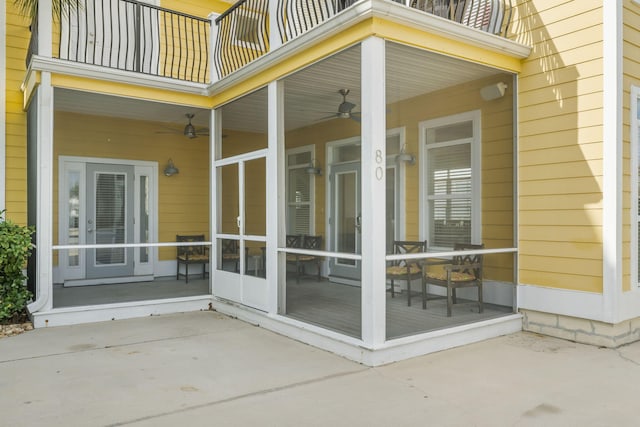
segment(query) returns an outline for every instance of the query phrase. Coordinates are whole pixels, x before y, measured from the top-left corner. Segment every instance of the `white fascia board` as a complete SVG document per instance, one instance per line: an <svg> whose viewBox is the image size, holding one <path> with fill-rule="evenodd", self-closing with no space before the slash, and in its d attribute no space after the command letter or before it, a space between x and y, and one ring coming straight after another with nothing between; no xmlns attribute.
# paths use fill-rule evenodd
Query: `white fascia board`
<svg viewBox="0 0 640 427"><path fill-rule="evenodd" d="M2 2L2 6L0 9L0 212L6 208L6 190L5 186L6 180L6 126L5 122L6 114L6 2Z"/></svg>
<svg viewBox="0 0 640 427"><path fill-rule="evenodd" d="M116 69L97 65L80 63L34 55L30 61L29 71L46 71L55 74L59 74L105 81L117 83L121 83L157 89L166 90L199 95L207 95L207 84L182 81L175 79Z"/></svg>
<svg viewBox="0 0 640 427"><path fill-rule="evenodd" d="M610 320L603 311L603 303L604 299L602 294L563 289L545 287L534 285L519 284L517 288L517 294L518 308L522 309L542 312L605 322L610 322Z"/></svg>
<svg viewBox="0 0 640 427"><path fill-rule="evenodd" d="M363 0L354 5L273 51L268 52L254 61L209 86L209 94L222 92L254 75L258 74L268 69L299 52L303 51L367 19L374 17L381 18L399 23L427 32L456 40L492 51L510 55L514 57L523 59L529 56L532 48L526 45L461 24L387 0Z"/></svg>

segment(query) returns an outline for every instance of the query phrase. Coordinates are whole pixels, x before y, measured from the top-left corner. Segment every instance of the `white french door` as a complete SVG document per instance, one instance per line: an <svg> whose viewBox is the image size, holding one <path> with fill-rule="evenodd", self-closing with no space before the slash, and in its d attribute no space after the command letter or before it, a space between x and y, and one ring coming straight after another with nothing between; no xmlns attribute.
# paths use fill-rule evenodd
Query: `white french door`
<svg viewBox="0 0 640 427"><path fill-rule="evenodd" d="M267 286L264 257L266 249L266 150L257 151L221 160L215 162L216 180L216 204L217 208L215 238L216 236L216 260L213 285L214 295L261 310L267 310Z"/></svg>
<svg viewBox="0 0 640 427"><path fill-rule="evenodd" d="M59 240L60 245L111 245L104 248L82 248L61 250L58 254L58 270L62 281L68 286L128 282L135 278L152 276L154 272L155 249L147 247L117 247L129 243L150 243L156 240L156 188L157 164L150 162L135 162L123 160L69 157L61 156L59 163Z"/></svg>
<svg viewBox="0 0 640 427"><path fill-rule="evenodd" d="M332 165L329 179L330 185L330 209L331 251L353 254L361 254L361 234L360 161L342 164ZM353 259L331 258L329 264L331 281L341 281L345 279L359 281L361 276L361 261Z"/></svg>
<svg viewBox="0 0 640 427"><path fill-rule="evenodd" d="M133 242L134 221L133 210L133 201L134 167L129 165L118 165L87 163L86 168L86 179L87 183L85 240L87 244L99 244L112 245ZM134 275L133 248L92 248L88 248L85 267L85 275L87 279L98 278L129 277Z"/></svg>

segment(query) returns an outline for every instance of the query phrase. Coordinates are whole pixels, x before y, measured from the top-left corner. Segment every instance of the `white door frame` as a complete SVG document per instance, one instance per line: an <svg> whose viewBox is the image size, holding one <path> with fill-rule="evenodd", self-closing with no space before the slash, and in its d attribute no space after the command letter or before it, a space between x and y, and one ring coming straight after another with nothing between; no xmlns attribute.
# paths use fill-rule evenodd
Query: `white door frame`
<svg viewBox="0 0 640 427"><path fill-rule="evenodd" d="M70 156L59 156L58 161L58 237L59 245L69 245L66 230L69 220L66 195L68 172L76 171L79 175L79 193L80 197L79 206L79 245L86 244L86 200L82 196L87 194L86 181L86 163L125 165L134 166L134 217L139 225L140 211L139 207L140 191L138 184L141 176L148 176L150 180L149 184L149 199L150 211L149 230L150 242L157 242L158 222L157 210L158 178L158 162L118 159ZM79 285L89 285L114 281L110 280L96 279L85 280L86 262L85 250L80 250L78 266L68 267L68 252L60 249L58 256L59 281L75 281ZM157 263L157 251L156 247L149 247L149 263L140 263L140 250L134 250L134 277L145 276L153 276L155 267ZM139 229L135 227L134 238L137 243L140 238Z"/></svg>
<svg viewBox="0 0 640 427"><path fill-rule="evenodd" d="M257 241L266 243L266 236L249 235L245 234L245 162L258 159L265 159L265 168L267 160L268 148L250 152L217 160L212 165L213 173L217 176L215 194L216 205L221 208L222 204L219 200L223 184L220 175L219 167L238 164L238 234L232 234L220 233L219 228L219 223L214 224L213 240L216 254L212 261L212 267L215 296L230 300L247 306L266 311L268 307L268 287L266 278L258 277L246 273L245 246L245 241ZM221 247L217 242L221 239L228 239L239 240L239 273L218 269ZM221 220L221 216L217 215L217 221Z"/></svg>
<svg viewBox="0 0 640 427"><path fill-rule="evenodd" d="M397 240L405 239L406 231L406 166L404 162L396 163L395 159L396 155L388 155L386 158L386 169L393 167L396 174L396 204L396 209L395 216L396 224L394 232ZM325 185L325 209L326 239L327 249L332 247L330 218L331 210L329 205L331 198L331 184L329 180L332 165L340 163L334 163L334 149L337 147L361 143L361 136L337 140L326 142L325 155L326 162ZM386 130L386 138L397 135L399 138L399 149L406 148L406 127L398 127ZM323 275L329 276L329 263L324 263L326 270Z"/></svg>

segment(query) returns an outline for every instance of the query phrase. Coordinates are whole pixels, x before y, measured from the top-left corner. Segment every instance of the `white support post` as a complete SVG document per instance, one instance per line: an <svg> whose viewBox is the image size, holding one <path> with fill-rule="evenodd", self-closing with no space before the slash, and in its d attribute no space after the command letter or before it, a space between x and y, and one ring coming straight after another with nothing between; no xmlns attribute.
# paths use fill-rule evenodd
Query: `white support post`
<svg viewBox="0 0 640 427"><path fill-rule="evenodd" d="M623 8L621 0L613 0L603 8L603 56L604 60L603 73L603 206L602 228L603 250L603 320L613 323L620 321L619 302L622 291L622 215L623 208L622 191L623 152L622 147L622 125L623 121L622 110L622 12Z"/></svg>
<svg viewBox="0 0 640 427"><path fill-rule="evenodd" d="M222 138L222 117L220 109L211 110L210 121L210 128L211 130L209 139L210 147L209 151L210 155L210 222L209 228L212 245L210 252L210 276L209 289L212 295L214 292L214 274L218 267L217 263L218 259L218 243L216 237L218 230L217 224L221 215L221 205L218 201L218 190L219 174L218 170L215 166L215 162L221 152Z"/></svg>
<svg viewBox="0 0 640 427"><path fill-rule="evenodd" d="M278 29L278 0L269 0L269 45L270 43L269 50L272 51L280 47L283 43L282 38Z"/></svg>
<svg viewBox="0 0 640 427"><path fill-rule="evenodd" d="M268 89L268 152L266 160L267 164L266 188L267 192L266 203L267 232L266 239L267 246L266 261L266 276L268 287L268 313L277 313L279 309L285 310L286 290L285 285L280 290L280 283L285 283L286 277L286 266L284 262L280 263L277 248L285 245L285 220L285 208L284 199L285 195L284 152L284 81L274 81L269 84Z"/></svg>
<svg viewBox="0 0 640 427"><path fill-rule="evenodd" d="M362 140L361 150L362 186L361 196L362 220L362 338L366 346L376 348L385 342L386 278L385 268L386 242L386 220L385 205L386 143L385 51L385 40L377 37L371 37L362 41L361 56L361 90L362 120L361 124Z"/></svg>
<svg viewBox="0 0 640 427"><path fill-rule="evenodd" d="M208 17L211 23L210 36L209 58L210 78L210 83L218 82L219 78L215 66L215 56L217 40L219 35L218 32L219 28L215 21L221 14L211 12Z"/></svg>
<svg viewBox="0 0 640 427"><path fill-rule="evenodd" d="M37 30L38 34L38 39L37 54L43 57L52 58L52 1L38 1L38 26ZM35 29L31 30L35 32Z"/></svg>
<svg viewBox="0 0 640 427"><path fill-rule="evenodd" d="M37 279L36 300L28 306L29 313L50 310L53 306L52 296L53 284L52 268L53 204L53 91L51 84L51 73L42 71L41 76L41 82L37 90L36 99L37 116L36 133L36 163L37 167L36 190L37 203L36 224L36 261L37 265L36 274Z"/></svg>

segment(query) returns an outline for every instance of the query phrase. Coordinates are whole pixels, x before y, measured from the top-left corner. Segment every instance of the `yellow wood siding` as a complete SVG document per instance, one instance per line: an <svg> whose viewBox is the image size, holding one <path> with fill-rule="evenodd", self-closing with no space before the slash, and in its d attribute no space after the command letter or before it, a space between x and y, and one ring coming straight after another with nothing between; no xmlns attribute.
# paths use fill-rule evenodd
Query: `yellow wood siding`
<svg viewBox="0 0 640 427"><path fill-rule="evenodd" d="M27 204L26 199L27 185L26 162L26 116L23 111L22 95L20 88L25 72L25 59L30 37L29 23L16 12L12 2L6 2L6 15L6 99L5 103L6 111L4 119L6 126L5 136L6 140L6 201L7 217L21 224L26 224L27 218Z"/></svg>
<svg viewBox="0 0 640 427"><path fill-rule="evenodd" d="M158 241L163 242L174 242L176 234L204 234L209 238L209 171L208 138L200 138L190 140L181 135L156 134L157 129L164 129L165 124L85 115L63 112L56 112L54 118L56 124L54 132L54 209L54 244L58 244L58 159L60 155L151 161L158 163ZM164 176L162 172L170 157L181 172L171 177ZM175 248L160 248L159 255L161 260L175 259Z"/></svg>
<svg viewBox="0 0 640 427"><path fill-rule="evenodd" d="M532 0L518 2L511 36L514 40L534 46L530 57L524 60L519 78L519 169L519 274L521 283L594 292L602 292L602 87L602 2L594 0L567 1L563 0Z"/></svg>

